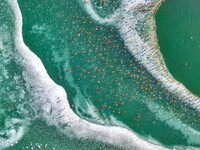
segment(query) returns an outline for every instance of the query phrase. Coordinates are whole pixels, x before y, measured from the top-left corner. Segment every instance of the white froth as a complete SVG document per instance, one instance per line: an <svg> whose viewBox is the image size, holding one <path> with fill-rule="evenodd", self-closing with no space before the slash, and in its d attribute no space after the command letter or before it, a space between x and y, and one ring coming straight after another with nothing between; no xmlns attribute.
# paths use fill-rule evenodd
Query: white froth
<svg viewBox="0 0 200 150"><path fill-rule="evenodd" d="M25 127L23 124L25 124L25 121L23 120L18 119L14 118L10 119L7 119L5 123L5 127L4 131L1 131L0 134L4 134L8 137L6 138L4 138L0 137L0 148L5 148L13 145L17 143L22 137L24 133ZM15 126L16 124L20 125L16 130Z"/></svg>
<svg viewBox="0 0 200 150"><path fill-rule="evenodd" d="M4 48L3 45L1 38L0 40L0 49L3 49Z"/></svg>
<svg viewBox="0 0 200 150"><path fill-rule="evenodd" d="M58 126L61 124L66 126L62 131L67 133L71 131L79 138L85 138L99 141L104 142L109 144L113 144L120 147L126 147L130 149L138 149L149 150L166 149L164 148L145 141L141 139L132 132L127 129L119 127L109 126L104 126L91 123L80 118L74 113L70 107L68 102L66 93L64 89L60 86L54 83L49 76L46 71L41 61L35 54L30 51L28 47L24 44L22 36L22 18L20 10L18 5L17 0L9 0L10 3L14 11L16 20L15 24L16 26L15 39L15 43L16 47L23 58L22 64L27 68L25 73L27 78L26 80L31 84L39 98L37 103L43 104L41 103L47 102L52 105L48 105L49 109L45 110L42 117L46 118L49 123L50 124ZM50 106L52 111L50 111Z"/></svg>

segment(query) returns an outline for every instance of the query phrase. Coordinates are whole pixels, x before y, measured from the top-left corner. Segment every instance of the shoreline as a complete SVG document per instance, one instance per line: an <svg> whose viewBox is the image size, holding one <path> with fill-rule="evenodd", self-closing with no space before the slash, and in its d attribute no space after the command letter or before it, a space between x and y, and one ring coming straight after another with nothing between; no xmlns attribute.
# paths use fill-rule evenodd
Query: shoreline
<svg viewBox="0 0 200 150"><path fill-rule="evenodd" d="M23 42L22 29L22 18L20 10L16 0L8 0L15 14L15 23L16 27L15 36L15 44L16 48L19 52L23 59L21 63L26 69L25 74L27 83L30 84L36 94L37 92L38 99L36 103L40 104L45 103L41 108L43 109L43 113L40 115L46 119L48 124L56 126L59 128L64 126L64 129L61 129L62 132L67 133L71 133L78 138L85 138L94 140L114 145L123 148L125 144L128 149L138 148L139 149L166 149L162 147L145 141L136 136L133 132L127 129L119 127L115 127L99 125L92 123L79 118L71 109L67 100L67 96L65 90L60 86L54 83L49 76L46 71L40 59L33 53L29 49Z"/></svg>

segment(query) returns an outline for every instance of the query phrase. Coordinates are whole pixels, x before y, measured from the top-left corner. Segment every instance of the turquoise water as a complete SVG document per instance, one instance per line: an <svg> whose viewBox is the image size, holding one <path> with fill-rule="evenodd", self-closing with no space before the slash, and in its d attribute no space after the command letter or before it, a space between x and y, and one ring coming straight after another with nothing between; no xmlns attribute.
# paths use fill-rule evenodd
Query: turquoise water
<svg viewBox="0 0 200 150"><path fill-rule="evenodd" d="M23 31L22 29L24 43L40 58L48 73L55 83L62 86L66 90L70 106L75 113L81 118L93 123L105 126L119 126L130 130L141 138L150 142L170 148L176 147L185 149L188 146L199 146L199 111L171 91L158 80L138 58L131 53L130 47L127 46L127 42L120 33L120 29L114 25L107 26L98 23L90 17L83 4L78 1L54 0L37 0L33 2L30 0L18 0L23 19ZM119 149L115 145L111 145L94 139L75 137L71 137L69 132L61 132L66 128L60 125L54 126L49 123L48 117L43 116L38 99L43 95L38 95L29 84L27 80L26 73L27 68L23 66L23 57L17 52L18 48L14 42L13 37L15 28L13 12L6 0L1 3L2 11L1 9L2 35L1 40L3 44L0 43L3 75L1 76L3 85L2 94L9 93L9 96L2 96L1 119L2 130L1 135L2 139L8 139L13 132L9 132L12 128L20 132L20 127L23 128L22 140L16 139L17 143L7 149L103 149ZM157 29L161 51L171 74L179 81L183 82L189 90L190 88L181 79L177 77L170 65L168 61L170 56L177 61L170 51L163 51L164 44L172 42L170 39L166 40L162 33L166 35L167 30L171 29L164 26L169 25L171 19L162 20L166 16L164 11L173 12L171 6L183 8L178 0L173 3L170 0L161 6L156 17ZM92 3L97 13L102 17L112 14L119 8L123 7L122 2L110 0L104 1L93 0ZM143 19L138 19L137 32L141 32L142 35L148 35L148 24L143 23ZM146 12L151 12L151 8L135 13L139 16ZM184 9L191 9L197 5L192 5ZM125 143L120 149L127 149ZM148 42L149 37L141 37ZM154 15L147 13L147 18ZM3 54L4 50L9 50L9 52ZM86 134L94 134L92 130ZM174 27L173 30L179 30ZM17 118L18 121L12 121ZM165 21L169 23L163 24ZM8 48L2 46L6 45ZM140 49L136 47L133 49Z"/></svg>

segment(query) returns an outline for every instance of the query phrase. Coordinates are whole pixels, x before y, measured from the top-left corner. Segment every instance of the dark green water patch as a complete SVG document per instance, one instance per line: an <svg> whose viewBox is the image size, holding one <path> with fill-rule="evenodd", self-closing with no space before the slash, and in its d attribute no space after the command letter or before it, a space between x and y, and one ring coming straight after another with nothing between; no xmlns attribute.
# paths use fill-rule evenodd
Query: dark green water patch
<svg viewBox="0 0 200 150"><path fill-rule="evenodd" d="M157 31L158 37L158 41L167 66L170 72L176 79L182 83L193 93L200 96L200 79L199 81L200 75L200 25L199 27L200 21L199 17L200 15L200 0L190 0L192 1L184 0L166 0L159 9L156 16Z"/></svg>

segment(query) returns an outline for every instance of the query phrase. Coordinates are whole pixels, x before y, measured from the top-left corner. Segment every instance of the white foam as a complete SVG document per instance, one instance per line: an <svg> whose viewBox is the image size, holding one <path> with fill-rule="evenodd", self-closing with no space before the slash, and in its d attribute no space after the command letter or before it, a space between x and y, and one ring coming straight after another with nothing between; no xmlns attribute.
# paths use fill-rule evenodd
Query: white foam
<svg viewBox="0 0 200 150"><path fill-rule="evenodd" d="M43 117L45 117L50 124L58 126L60 125L67 125L62 131L67 133L71 131L75 135L80 138L84 137L88 139L92 139L122 147L126 146L127 148L134 149L148 149L152 150L161 149L166 149L162 147L145 141L141 139L132 132L127 129L119 127L104 126L91 123L80 118L72 111L69 105L67 100L67 96L65 90L60 86L54 83L49 76L46 71L41 61L35 54L30 51L28 47L24 44L22 36L22 18L20 10L16 0L9 0L10 3L13 9L15 14L16 22L15 43L16 47L23 58L22 64L26 67L26 79L33 88L40 99L35 103L43 103L48 101L49 105L48 106L52 111L47 110L43 112Z"/></svg>
<svg viewBox="0 0 200 150"><path fill-rule="evenodd" d="M82 0L84 1L79 1L81 4L82 5L84 6L86 11L87 11L88 15L89 13L91 17L92 18L99 23L107 25L109 24L113 24L115 20L115 18L117 14L118 11L116 9L115 15L111 15L105 18L101 18L96 12L93 7L92 2L91 4L91 0Z"/></svg>
<svg viewBox="0 0 200 150"><path fill-rule="evenodd" d="M4 48L3 45L1 38L0 40L0 49L3 49Z"/></svg>
<svg viewBox="0 0 200 150"><path fill-rule="evenodd" d="M200 102L198 97L194 95L182 84L175 80L169 72L164 62L163 61L163 57L159 49L154 47L158 44L157 43L156 34L154 28L155 30L155 20L150 20L152 16L153 18L152 12L155 12L159 6L161 2L161 0L155 0L151 3L155 4L154 8L150 8L153 9L147 13L146 16L149 15L149 18L143 18L143 20L148 19L147 21L143 23L147 25L145 26L152 26L153 37L154 38L150 40L145 42L142 36L139 36L139 34L136 29L135 30L132 26L132 22L128 21L132 19L129 19L134 15L127 12L123 12L124 21L123 19L122 21L123 23L119 22L119 26L121 27L119 31L122 36L126 42L125 43L125 44L133 55L144 65L151 74L167 88L170 92L179 97L179 100L187 103L194 108L198 110L199 110L200 106ZM130 5L132 4L126 2L124 5ZM156 42L151 42L151 40L153 41L154 40Z"/></svg>
<svg viewBox="0 0 200 150"><path fill-rule="evenodd" d="M15 144L21 139L23 135L25 130L25 126L22 124L25 124L25 121L23 120L18 119L14 118L10 118L12 119L7 119L5 123L5 127L4 131L1 131L0 134L6 135L7 137L8 138L4 138L0 137L0 149L3 148L5 148L11 146ZM15 125L18 124L18 129L15 128ZM19 125L20 123L20 127Z"/></svg>

